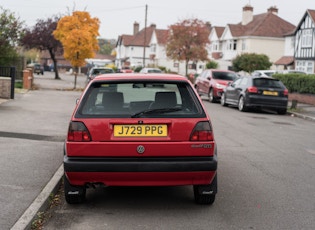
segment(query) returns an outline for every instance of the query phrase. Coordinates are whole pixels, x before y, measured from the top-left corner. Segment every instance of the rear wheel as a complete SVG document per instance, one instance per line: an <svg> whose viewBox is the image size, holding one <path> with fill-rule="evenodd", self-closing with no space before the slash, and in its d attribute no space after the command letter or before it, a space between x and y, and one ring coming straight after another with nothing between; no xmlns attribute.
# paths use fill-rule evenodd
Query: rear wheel
<svg viewBox="0 0 315 230"><path fill-rule="evenodd" d="M194 192L194 198L196 203L199 204L206 204L211 205L214 203L217 191L217 174L210 185L195 185L193 186Z"/></svg>
<svg viewBox="0 0 315 230"><path fill-rule="evenodd" d="M225 95L225 93L222 93L220 102L222 106L227 106Z"/></svg>
<svg viewBox="0 0 315 230"><path fill-rule="evenodd" d="M287 109L280 109L276 111L278 112L277 113L281 115L283 115L287 113Z"/></svg>
<svg viewBox="0 0 315 230"><path fill-rule="evenodd" d="M213 103L216 101L214 95L212 87L209 91L208 95L209 97L209 101Z"/></svg>
<svg viewBox="0 0 315 230"><path fill-rule="evenodd" d="M72 186L66 176L65 174L64 176L64 189L65 199L67 203L71 204L75 204L82 203L84 200L85 202L86 188L83 186Z"/></svg>
<svg viewBox="0 0 315 230"><path fill-rule="evenodd" d="M242 95L239 99L238 106L239 111L242 111L243 112L247 111L247 108L245 104L245 100L243 96Z"/></svg>

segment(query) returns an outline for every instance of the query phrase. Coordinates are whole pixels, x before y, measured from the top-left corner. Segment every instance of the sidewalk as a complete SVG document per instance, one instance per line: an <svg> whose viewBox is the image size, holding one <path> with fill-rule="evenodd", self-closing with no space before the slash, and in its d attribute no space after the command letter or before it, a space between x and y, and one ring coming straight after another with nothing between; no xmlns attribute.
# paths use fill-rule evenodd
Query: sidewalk
<svg viewBox="0 0 315 230"><path fill-rule="evenodd" d="M287 113L291 115L291 116L295 116L306 120L313 121L315 122L315 106L307 104L299 103L297 105L296 109L290 109L291 107L291 101L290 100L288 104L288 108L289 108Z"/></svg>
<svg viewBox="0 0 315 230"><path fill-rule="evenodd" d="M67 74L60 74L61 80L54 80L54 73L46 72L42 75L35 75L34 80L34 84L37 90L16 90L15 99L0 99L0 191L1 195L0 204L1 208L0 221L1 229L30 229L33 221L39 211L43 211L49 204L51 194L56 187L58 187L63 171L62 163L63 157L63 144L65 139L70 117L76 104L76 99L80 97L82 90L85 86L86 77L82 75L77 78L77 90L73 90L74 77Z"/></svg>

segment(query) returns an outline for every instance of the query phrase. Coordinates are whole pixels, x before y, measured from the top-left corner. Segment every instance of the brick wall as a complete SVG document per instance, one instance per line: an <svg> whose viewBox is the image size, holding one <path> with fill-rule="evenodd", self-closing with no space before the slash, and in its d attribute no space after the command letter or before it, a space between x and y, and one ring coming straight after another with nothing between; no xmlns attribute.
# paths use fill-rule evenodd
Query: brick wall
<svg viewBox="0 0 315 230"><path fill-rule="evenodd" d="M289 97L288 98L290 101L295 100L299 101L297 102L299 103L303 103L313 105L315 105L315 95L311 94L305 94L293 93L289 93Z"/></svg>

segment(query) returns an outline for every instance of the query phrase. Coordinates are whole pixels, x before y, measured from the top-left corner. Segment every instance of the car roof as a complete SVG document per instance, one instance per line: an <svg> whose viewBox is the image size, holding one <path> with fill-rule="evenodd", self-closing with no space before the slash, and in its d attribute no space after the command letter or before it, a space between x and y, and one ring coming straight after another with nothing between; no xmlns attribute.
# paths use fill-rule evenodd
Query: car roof
<svg viewBox="0 0 315 230"><path fill-rule="evenodd" d="M111 69L113 68L107 67L92 67L92 69Z"/></svg>
<svg viewBox="0 0 315 230"><path fill-rule="evenodd" d="M94 81L98 80L96 81L107 80L105 81L112 80L163 80L182 81L187 81L189 80L185 77L181 75L173 74L163 74L151 73L147 74L139 73L114 73L112 74L102 74L97 76L94 80Z"/></svg>
<svg viewBox="0 0 315 230"><path fill-rule="evenodd" d="M233 71L229 70L215 69L207 69L214 72L229 72L236 73Z"/></svg>

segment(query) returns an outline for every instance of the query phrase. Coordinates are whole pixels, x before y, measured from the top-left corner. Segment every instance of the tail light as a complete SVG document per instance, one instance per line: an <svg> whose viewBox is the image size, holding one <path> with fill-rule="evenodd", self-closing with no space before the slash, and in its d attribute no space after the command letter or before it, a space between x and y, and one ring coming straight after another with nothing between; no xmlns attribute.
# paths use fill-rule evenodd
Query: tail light
<svg viewBox="0 0 315 230"><path fill-rule="evenodd" d="M91 141L91 137L89 132L85 125L81 122L71 122L69 126L67 138L68 141L84 142Z"/></svg>
<svg viewBox="0 0 315 230"><path fill-rule="evenodd" d="M191 141L213 141L214 139L211 124L208 122L198 122L194 128L191 135L190 140Z"/></svg>
<svg viewBox="0 0 315 230"><path fill-rule="evenodd" d="M256 87L248 87L247 90L249 93L258 93L258 88Z"/></svg>
<svg viewBox="0 0 315 230"><path fill-rule="evenodd" d="M288 96L288 89L285 89L283 93L285 95L283 96Z"/></svg>

